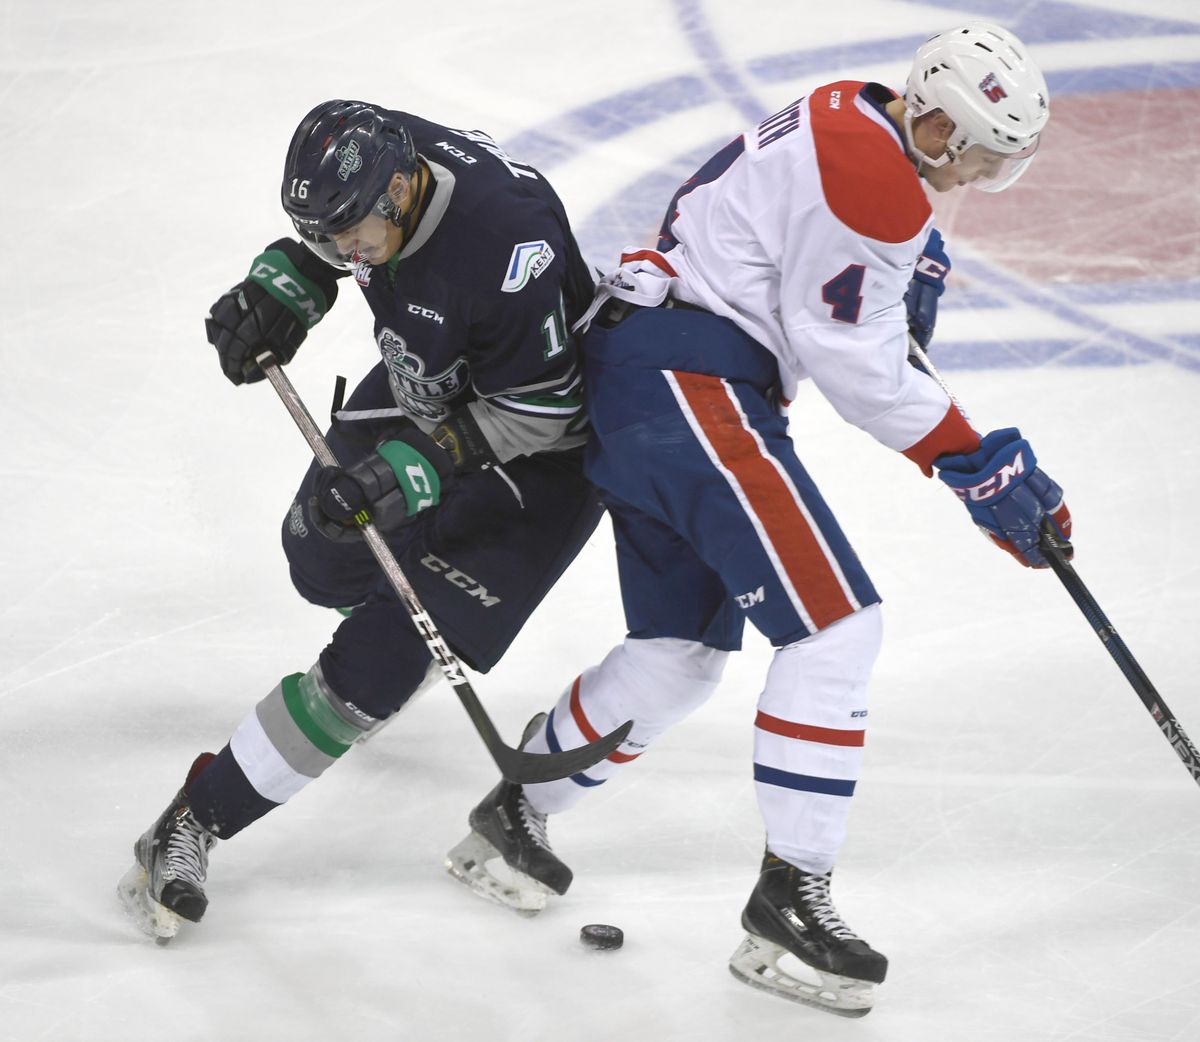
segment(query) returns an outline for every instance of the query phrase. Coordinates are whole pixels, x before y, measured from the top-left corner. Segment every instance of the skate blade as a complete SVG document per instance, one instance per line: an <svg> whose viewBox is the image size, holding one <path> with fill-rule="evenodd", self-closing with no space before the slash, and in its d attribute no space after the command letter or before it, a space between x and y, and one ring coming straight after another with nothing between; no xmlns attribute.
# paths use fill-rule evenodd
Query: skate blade
<svg viewBox="0 0 1200 1042"><path fill-rule="evenodd" d="M150 897L148 890L148 875L140 863L136 863L123 875L117 886L117 893L127 913L140 930L156 940L157 945L166 945L177 934L182 923L182 918Z"/></svg>
<svg viewBox="0 0 1200 1042"><path fill-rule="evenodd" d="M730 971L736 978L754 988L840 1016L854 1018L865 1016L872 1009L874 1002L874 983L829 973L800 964L809 973L819 978L819 984L799 977L778 965L786 956L799 963L786 949L753 934L748 934L729 961Z"/></svg>
<svg viewBox="0 0 1200 1042"><path fill-rule="evenodd" d="M548 897L555 892L533 878L506 865L496 848L482 836L473 831L447 854L444 864L450 874L480 896L507 907L523 917L534 917L546 907ZM489 870L490 863L507 878L503 878Z"/></svg>

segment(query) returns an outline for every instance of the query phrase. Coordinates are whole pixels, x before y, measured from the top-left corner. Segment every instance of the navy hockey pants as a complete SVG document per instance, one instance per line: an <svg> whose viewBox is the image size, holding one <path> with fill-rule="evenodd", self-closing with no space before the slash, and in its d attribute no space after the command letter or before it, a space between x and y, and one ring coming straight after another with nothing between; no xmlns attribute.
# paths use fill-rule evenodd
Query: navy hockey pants
<svg viewBox="0 0 1200 1042"><path fill-rule="evenodd" d="M697 641L716 649L737 650L746 617L777 647L798 641L880 598L816 486L800 462L777 403L775 357L730 321L703 311L643 307L609 328L593 324L584 343L586 394L593 430L586 457L587 476L601 489L614 524L623 601L630 637L670 637Z"/></svg>
<svg viewBox="0 0 1200 1042"><path fill-rule="evenodd" d="M586 542L603 513L597 495L582 475L582 450L521 457L495 469L456 476L439 506L386 538L407 579L456 654L471 667L484 673L497 663L528 618ZM282 538L294 585L307 600L326 607L355 608L339 626L319 659L325 678L337 696L382 719L403 705L423 678L431 658L407 613L362 540L332 542L321 535L308 518L307 505L319 467L311 465L283 524ZM384 428L377 424L348 422L326 435L337 458L346 465L372 451ZM346 410L395 408L383 363L370 372L346 402Z"/></svg>

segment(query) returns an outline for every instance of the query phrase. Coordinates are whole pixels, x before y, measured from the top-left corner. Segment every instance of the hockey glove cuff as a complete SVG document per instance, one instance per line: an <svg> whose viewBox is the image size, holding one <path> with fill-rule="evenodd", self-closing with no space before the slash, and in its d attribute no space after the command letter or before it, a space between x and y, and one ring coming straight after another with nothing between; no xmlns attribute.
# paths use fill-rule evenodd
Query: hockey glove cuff
<svg viewBox="0 0 1200 1042"><path fill-rule="evenodd" d="M942 236L936 229L932 229L921 255L917 260L913 276L903 299L908 315L908 330L922 349L927 348L932 337L936 323L938 302L945 288L945 280L951 269L951 262L945 251Z"/></svg>
<svg viewBox="0 0 1200 1042"><path fill-rule="evenodd" d="M320 320L336 300L337 284L333 270L297 241L282 239L270 245L252 264L246 279L234 286L213 305L205 321L207 339L216 348L223 372L235 384L260 381L264 376L255 361L256 356L269 349L282 365L290 362L312 326Z"/></svg>
<svg viewBox="0 0 1200 1042"><path fill-rule="evenodd" d="M1041 525L1047 517L1066 546L1064 551L1069 560L1073 552L1068 542L1072 532L1070 515L1061 488L1037 468L1037 460L1029 443L1021 438L1019 430L1011 428L991 432L983 438L979 448L970 454L941 456L935 461L940 479L954 490L979 528L996 544L1014 555L1024 565L1042 569L1049 564L1039 546Z"/></svg>
<svg viewBox="0 0 1200 1042"><path fill-rule="evenodd" d="M438 504L454 472L449 457L437 444L414 425L408 424L389 435L372 453L348 467L325 467L318 473L313 496L309 501L309 514L319 531L326 537L336 541L357 536L360 526L370 521L382 532L393 531L408 523L420 513Z"/></svg>

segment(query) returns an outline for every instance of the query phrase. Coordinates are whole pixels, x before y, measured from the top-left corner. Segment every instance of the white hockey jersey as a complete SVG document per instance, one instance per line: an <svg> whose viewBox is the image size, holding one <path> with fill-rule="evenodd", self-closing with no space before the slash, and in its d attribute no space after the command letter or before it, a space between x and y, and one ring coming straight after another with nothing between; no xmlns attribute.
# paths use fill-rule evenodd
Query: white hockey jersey
<svg viewBox="0 0 1200 1042"><path fill-rule="evenodd" d="M929 474L932 460L943 453L973 451L980 439L934 381L908 364L907 322L903 296L932 225L932 210L896 127L882 109L896 95L876 84L847 81L827 85L770 117L723 148L678 191L665 220L657 250L627 251L618 270L601 281L599 302L610 296L647 306L660 305L667 295L729 318L777 357L784 399L791 400L800 381L810 377L842 417L890 448L903 452Z"/></svg>

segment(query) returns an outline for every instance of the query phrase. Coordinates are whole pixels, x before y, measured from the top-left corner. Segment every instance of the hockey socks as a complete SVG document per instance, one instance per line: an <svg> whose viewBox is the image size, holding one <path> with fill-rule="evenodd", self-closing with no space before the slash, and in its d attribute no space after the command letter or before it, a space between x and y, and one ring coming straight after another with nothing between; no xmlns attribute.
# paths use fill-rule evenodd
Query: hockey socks
<svg viewBox="0 0 1200 1042"><path fill-rule="evenodd" d="M279 805L259 794L247 777L227 744L191 784L190 794L192 813L207 829L222 839L228 839Z"/></svg>

